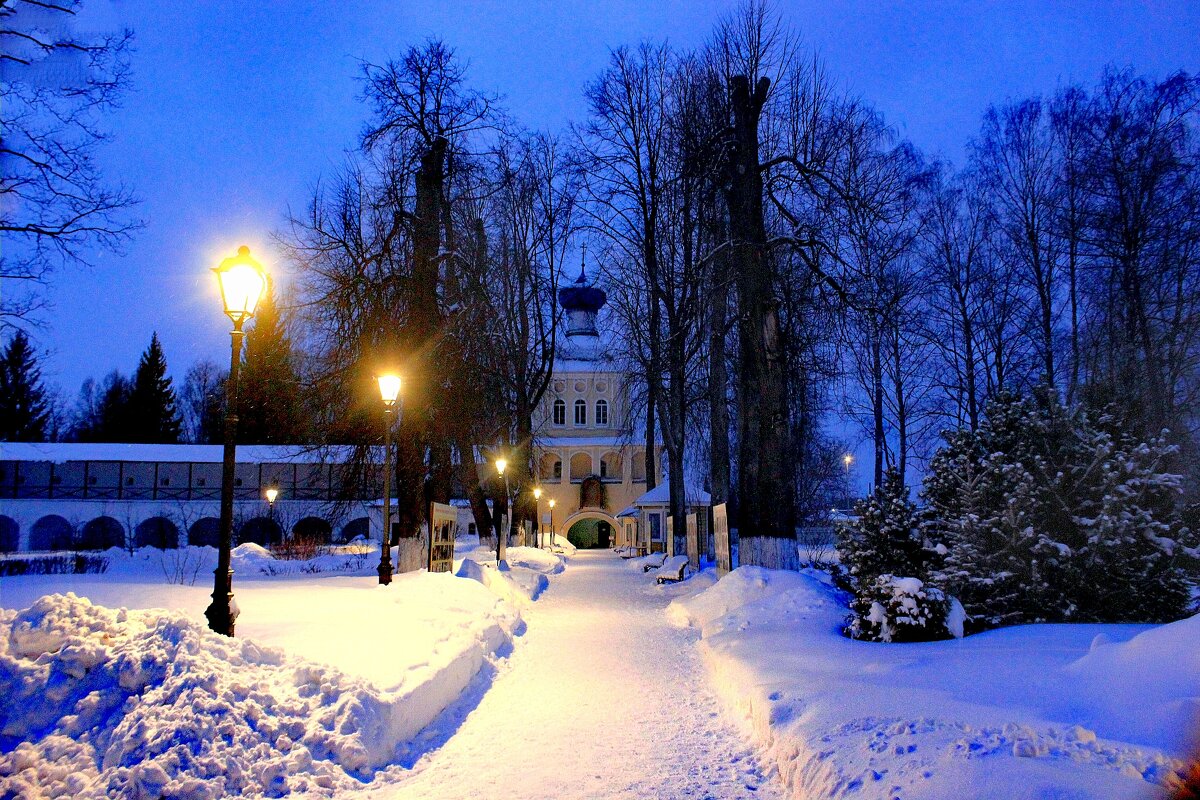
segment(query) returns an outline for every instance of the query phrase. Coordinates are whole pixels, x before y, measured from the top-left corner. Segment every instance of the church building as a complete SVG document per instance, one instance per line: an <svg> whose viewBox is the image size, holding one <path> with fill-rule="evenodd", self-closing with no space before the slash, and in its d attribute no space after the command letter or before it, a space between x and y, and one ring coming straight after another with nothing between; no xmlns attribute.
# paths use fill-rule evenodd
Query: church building
<svg viewBox="0 0 1200 800"><path fill-rule="evenodd" d="M591 282L582 268L578 280L559 291L559 302L566 315L565 338L560 344L550 386L534 416L534 465L543 492L539 509L543 522L549 522L555 532L581 547L607 547L617 545L618 515L646 491L646 463L643 437L633 430L634 417L630 410L628 377L618 365L597 325L598 314L608 300L605 292ZM656 463L661 463L661 446L656 446Z"/></svg>

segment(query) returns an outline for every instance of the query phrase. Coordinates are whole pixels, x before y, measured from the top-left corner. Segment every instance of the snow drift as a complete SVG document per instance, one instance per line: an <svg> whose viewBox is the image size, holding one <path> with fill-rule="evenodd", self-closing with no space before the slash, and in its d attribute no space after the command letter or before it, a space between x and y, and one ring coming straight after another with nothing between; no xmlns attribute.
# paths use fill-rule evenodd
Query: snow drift
<svg viewBox="0 0 1200 800"><path fill-rule="evenodd" d="M510 640L520 619L480 585L448 576L422 575L419 581L445 583L465 613L484 620L443 631L441 647L426 654L424 664L409 670L399 684L388 689L335 668L297 658L253 641L219 636L186 614L174 611L109 609L72 594L43 596L21 612L0 611L0 692L7 698L0 712L0 796L159 797L217 798L233 795L278 796L296 791L330 794L368 779L463 693L489 657Z"/></svg>
<svg viewBox="0 0 1200 800"><path fill-rule="evenodd" d="M1181 781L1200 698L1200 617L1156 628L1136 625L1030 625L997 630L959 640L900 645L851 641L839 633L847 613L846 598L819 572L796 573L741 566L701 593L676 599L667 612L675 624L700 628L702 653L717 691L775 765L787 790L797 797L942 799L1082 797L1135 798L1163 796Z"/></svg>

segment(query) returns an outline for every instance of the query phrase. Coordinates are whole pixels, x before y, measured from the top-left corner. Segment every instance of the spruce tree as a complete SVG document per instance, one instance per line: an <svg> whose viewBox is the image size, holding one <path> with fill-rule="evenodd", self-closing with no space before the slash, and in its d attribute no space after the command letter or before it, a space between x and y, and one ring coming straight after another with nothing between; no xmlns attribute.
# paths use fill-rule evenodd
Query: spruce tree
<svg viewBox="0 0 1200 800"><path fill-rule="evenodd" d="M910 499L910 492L902 474L893 467L884 472L883 480L872 495L855 506L855 522L839 527L838 551L842 562L857 585L864 585L885 574L901 577L925 577L929 555L923 543L916 506Z"/></svg>
<svg viewBox="0 0 1200 800"><path fill-rule="evenodd" d="M176 399L171 380L167 375L167 367L164 354L156 333L154 333L150 344L142 356L133 379L129 399L129 413L130 427L128 441L144 443L176 443L180 441L182 425L177 409Z"/></svg>
<svg viewBox="0 0 1200 800"><path fill-rule="evenodd" d="M1195 535L1180 522L1179 477L1163 469L1173 451L1162 439L1145 442L1107 431L1082 410L1065 408L1054 389L1041 386L1030 399L1002 391L989 403L978 431L952 431L932 461L923 494L927 504L923 526L927 538L945 548L944 562L930 573L932 581L962 602L974 629L1041 621L1146 622L1172 620L1187 613L1188 586L1183 559L1196 557Z"/></svg>
<svg viewBox="0 0 1200 800"><path fill-rule="evenodd" d="M18 330L8 343L0 359L0 441L44 441L47 435L52 413L50 402L41 381L41 374L32 348L24 332Z"/></svg>
<svg viewBox="0 0 1200 800"><path fill-rule="evenodd" d="M238 394L238 441L250 444L291 444L303 442L307 437L307 427L302 402L300 382L288 333L286 316L277 304L273 286L268 284L267 290L260 302L251 327L246 335Z"/></svg>

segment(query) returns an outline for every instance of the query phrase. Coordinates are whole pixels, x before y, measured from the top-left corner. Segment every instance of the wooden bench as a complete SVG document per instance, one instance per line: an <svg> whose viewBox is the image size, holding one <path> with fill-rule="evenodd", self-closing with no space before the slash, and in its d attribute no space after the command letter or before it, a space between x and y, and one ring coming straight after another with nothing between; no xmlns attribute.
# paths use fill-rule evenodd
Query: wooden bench
<svg viewBox="0 0 1200 800"><path fill-rule="evenodd" d="M650 554L648 563L643 564L643 573L648 572L652 569L657 569L661 567L665 559L665 554ZM655 560L654 556L661 556Z"/></svg>
<svg viewBox="0 0 1200 800"><path fill-rule="evenodd" d="M685 571L688 565L688 557L685 555L679 555L665 560L656 579L656 584L661 584L669 582L679 582L685 579Z"/></svg>

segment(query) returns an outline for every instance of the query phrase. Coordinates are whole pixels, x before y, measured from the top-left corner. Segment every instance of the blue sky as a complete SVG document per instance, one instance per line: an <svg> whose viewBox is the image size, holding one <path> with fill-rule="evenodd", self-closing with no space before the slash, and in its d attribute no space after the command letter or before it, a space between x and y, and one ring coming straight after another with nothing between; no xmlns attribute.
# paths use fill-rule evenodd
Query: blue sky
<svg viewBox="0 0 1200 800"><path fill-rule="evenodd" d="M700 44L732 2L518 2L162 2L158 0L87 0L97 21L134 28L134 91L107 123L115 138L102 155L108 174L135 186L147 225L123 257L100 256L91 270L67 269L57 273L46 329L36 333L38 345L51 351L45 376L73 398L81 381L118 367L129 372L156 329L177 379L199 358L227 361L228 337L210 268L244 242L278 270L268 239L281 226L287 206L301 207L312 185L352 147L365 117L356 78L360 59L381 60L430 35L440 35L470 62L471 82L482 89L502 94L512 115L527 127L556 131L585 113L581 87L603 68L610 48L648 38L669 40L683 47ZM873 103L900 132L924 150L958 160L988 103L1051 91L1063 82L1093 82L1107 62L1158 76L1177 69L1200 70L1200 2L823 2L779 0L778 7L825 60L831 74L844 89Z"/></svg>

